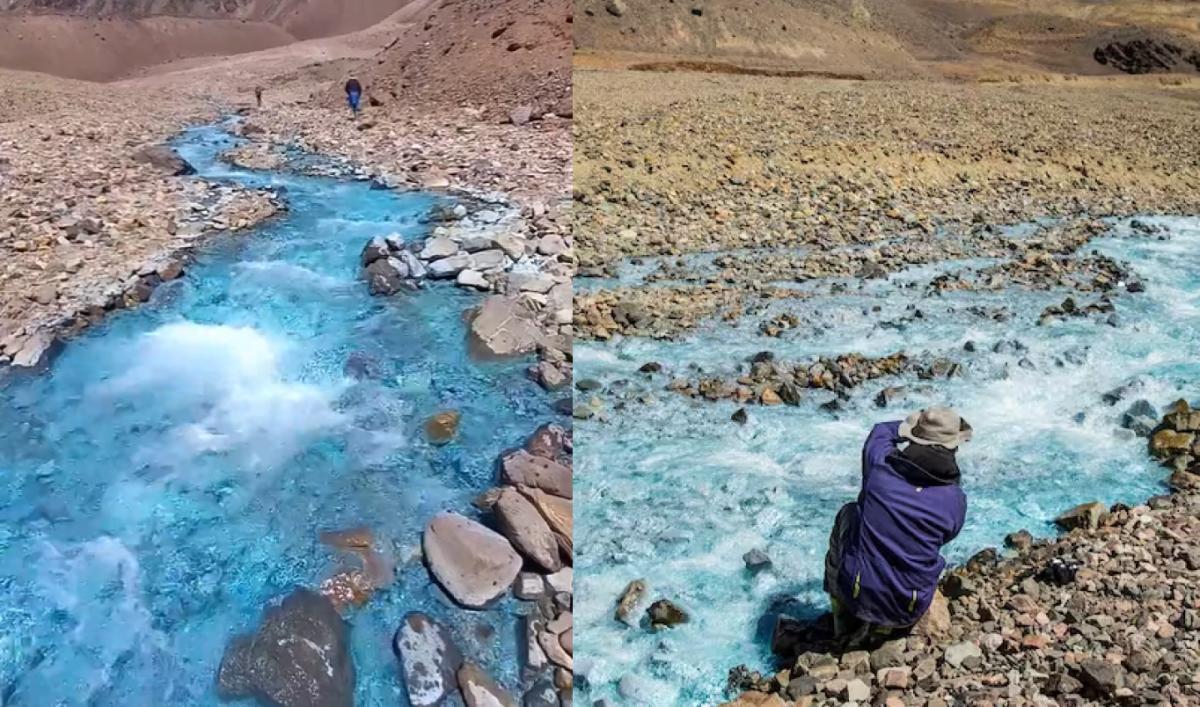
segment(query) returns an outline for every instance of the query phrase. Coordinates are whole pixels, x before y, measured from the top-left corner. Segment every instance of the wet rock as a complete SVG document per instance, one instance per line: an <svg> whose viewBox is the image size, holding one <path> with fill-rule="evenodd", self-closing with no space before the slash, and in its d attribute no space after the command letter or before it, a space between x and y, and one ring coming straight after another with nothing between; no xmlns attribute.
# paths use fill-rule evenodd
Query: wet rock
<svg viewBox="0 0 1200 707"><path fill-rule="evenodd" d="M645 598L648 588L645 580L637 579L629 583L618 600L614 618L628 625L636 625L636 611L638 606Z"/></svg>
<svg viewBox="0 0 1200 707"><path fill-rule="evenodd" d="M516 597L525 601L534 601L540 598L546 594L546 584L541 575L531 572L521 572L518 576L513 588L513 592Z"/></svg>
<svg viewBox="0 0 1200 707"><path fill-rule="evenodd" d="M1023 529L1009 534L1004 539L1004 543L1006 547L1020 551L1026 550L1033 545L1033 536L1027 531Z"/></svg>
<svg viewBox="0 0 1200 707"><path fill-rule="evenodd" d="M349 650L348 627L329 600L308 590L298 589L278 606L267 608L260 626L254 634L235 637L227 647L218 671L217 687L223 699L253 697L265 704L286 707L352 707L355 673Z"/></svg>
<svg viewBox="0 0 1200 707"><path fill-rule="evenodd" d="M1157 425L1159 417L1158 412L1150 402L1143 398L1134 402L1122 415L1120 424L1122 428L1131 430L1140 437L1149 437Z"/></svg>
<svg viewBox="0 0 1200 707"><path fill-rule="evenodd" d="M504 356L525 353L536 350L543 338L542 332L536 321L536 314L523 300L503 295L493 295L486 300L473 317L471 324L471 332L475 339L493 355Z"/></svg>
<svg viewBox="0 0 1200 707"><path fill-rule="evenodd" d="M425 614L413 612L406 615L394 636L393 647L400 660L409 703L415 707L430 707L441 703L453 692L457 673L463 665L463 657L447 630Z"/></svg>
<svg viewBox="0 0 1200 707"><path fill-rule="evenodd" d="M382 236L376 236L365 246L361 254L360 259L361 265L365 268L375 261L390 257L391 251L387 242Z"/></svg>
<svg viewBox="0 0 1200 707"><path fill-rule="evenodd" d="M525 450L518 450L503 457L501 464L501 480L507 484L528 486L541 489L551 494L565 498L572 498L572 472L570 468L553 460L531 454Z"/></svg>
<svg viewBox="0 0 1200 707"><path fill-rule="evenodd" d="M182 176L196 174L195 168L169 147L165 145L148 145L140 148L133 153L132 158L136 161L146 164L166 174L173 176Z"/></svg>
<svg viewBox="0 0 1200 707"><path fill-rule="evenodd" d="M1055 523L1061 528L1067 531L1080 528L1093 529L1098 527L1101 519L1107 510L1104 504L1096 501L1079 505L1065 512L1055 519Z"/></svg>
<svg viewBox="0 0 1200 707"><path fill-rule="evenodd" d="M369 290L372 295L393 295L403 290L411 290L416 289L416 285L410 278L409 270L402 260L392 257L374 260L365 268L365 274L368 284Z"/></svg>
<svg viewBox="0 0 1200 707"><path fill-rule="evenodd" d="M735 411L731 416L731 420L740 425L745 425L748 421L748 411L743 407Z"/></svg>
<svg viewBox="0 0 1200 707"><path fill-rule="evenodd" d="M772 567L772 560L764 551L754 548L743 555L743 560L746 568L753 572L757 572Z"/></svg>
<svg viewBox="0 0 1200 707"><path fill-rule="evenodd" d="M48 331L39 331L19 344L14 351L8 352L11 357L10 365L19 368L36 368L47 363L62 346L61 341Z"/></svg>
<svg viewBox="0 0 1200 707"><path fill-rule="evenodd" d="M518 491L507 487L502 492L494 507L498 522L502 532L519 552L548 572L556 572L563 567L556 537L545 520L534 505Z"/></svg>
<svg viewBox="0 0 1200 707"><path fill-rule="evenodd" d="M656 600L646 611L652 628L656 629L673 627L689 621L689 614L680 607L667 599Z"/></svg>
<svg viewBox="0 0 1200 707"><path fill-rule="evenodd" d="M493 679L477 666L469 662L463 664L457 674L459 688L467 707L516 707L517 703L514 698Z"/></svg>
<svg viewBox="0 0 1200 707"><path fill-rule="evenodd" d="M536 682L525 694L523 698L523 707L560 707L557 690L554 684L548 679L543 679Z"/></svg>
<svg viewBox="0 0 1200 707"><path fill-rule="evenodd" d="M428 277L435 279L446 279L455 278L462 271L472 266L472 259L470 255L463 253L431 261L427 266Z"/></svg>
<svg viewBox="0 0 1200 707"><path fill-rule="evenodd" d="M491 285L483 274L476 270L467 269L459 272L456 278L456 284L462 287L483 291L491 290Z"/></svg>
<svg viewBox="0 0 1200 707"><path fill-rule="evenodd" d="M522 567L521 557L505 537L474 521L452 512L444 512L434 516L426 526L423 537L423 549L432 574L446 591L459 603L470 608L482 608L506 592Z"/></svg>
<svg viewBox="0 0 1200 707"><path fill-rule="evenodd" d="M521 486L516 489L531 502L542 516L553 533L558 544L565 556L571 557L573 552L573 527L572 504L570 500L545 493L541 489Z"/></svg>
<svg viewBox="0 0 1200 707"><path fill-rule="evenodd" d="M446 444L453 440L457 434L462 414L454 410L440 411L432 416L425 422L425 431L427 439L432 443L438 445Z"/></svg>
<svg viewBox="0 0 1200 707"><path fill-rule="evenodd" d="M903 400L906 395L906 390L902 387L888 387L880 391L875 398L875 403L877 407L884 408L888 407L894 403Z"/></svg>

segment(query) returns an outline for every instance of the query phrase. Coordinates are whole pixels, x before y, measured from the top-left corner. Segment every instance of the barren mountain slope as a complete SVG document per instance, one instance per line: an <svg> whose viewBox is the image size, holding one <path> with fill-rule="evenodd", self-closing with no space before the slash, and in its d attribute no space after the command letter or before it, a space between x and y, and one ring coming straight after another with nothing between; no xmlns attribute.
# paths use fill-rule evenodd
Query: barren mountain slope
<svg viewBox="0 0 1200 707"><path fill-rule="evenodd" d="M446 0L433 6L397 36L396 40L371 62L367 62L359 76L371 96L387 104L430 103L479 107L492 117L505 116L513 108L528 104L535 114L552 111L563 112L570 93L571 5L567 0ZM340 85L327 98L331 101L341 101Z"/></svg>
<svg viewBox="0 0 1200 707"><path fill-rule="evenodd" d="M374 25L404 7L410 0L0 0L0 67L49 73L66 77L105 81L120 78L149 66L199 56L220 56L255 51L301 40L348 33Z"/></svg>
<svg viewBox="0 0 1200 707"><path fill-rule="evenodd" d="M1186 59L1200 47L1200 3L1195 0L753 0L578 0L575 43L585 56L617 53L701 57L749 66L893 77L924 73L949 64L973 61L1028 69L1098 74L1121 72L1200 70ZM1095 59L1096 50L1132 60L1101 63ZM1160 66L1151 57L1157 54L1166 58Z"/></svg>

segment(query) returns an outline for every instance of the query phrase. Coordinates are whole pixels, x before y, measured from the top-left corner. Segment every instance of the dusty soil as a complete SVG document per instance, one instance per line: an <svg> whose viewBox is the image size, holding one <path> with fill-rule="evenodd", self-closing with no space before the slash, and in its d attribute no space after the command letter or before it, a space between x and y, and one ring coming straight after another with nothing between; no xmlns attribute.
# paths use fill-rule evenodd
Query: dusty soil
<svg viewBox="0 0 1200 707"><path fill-rule="evenodd" d="M566 0L451 0L432 4L407 30L400 33L361 77L369 94L382 102L407 108L428 103L480 108L488 118L506 119L514 108L527 105L535 116L548 113L570 116L572 7ZM330 96L331 102L341 101L340 90Z"/></svg>
<svg viewBox="0 0 1200 707"><path fill-rule="evenodd" d="M575 123L574 231L583 275L606 275L621 258L747 248L765 249L763 256L730 259L718 272L665 291L621 290L576 296L577 331L583 336L604 338L617 331L667 337L718 311L736 317L743 306L761 305L773 293L760 291L765 282L884 271L948 256L944 239L935 248L924 235L949 232L956 255L1004 257L1036 264L1039 254L1003 245L983 226L1018 223L1049 215L1065 221L1047 240L1068 239L1096 217L1145 213L1200 213L1200 146L1192 127L1200 116L1200 82L1151 78L1089 79L1003 84L810 80L717 74L592 71L575 73L580 116ZM804 257L771 251L791 246L807 246ZM641 312L635 323L614 314L621 308Z"/></svg>

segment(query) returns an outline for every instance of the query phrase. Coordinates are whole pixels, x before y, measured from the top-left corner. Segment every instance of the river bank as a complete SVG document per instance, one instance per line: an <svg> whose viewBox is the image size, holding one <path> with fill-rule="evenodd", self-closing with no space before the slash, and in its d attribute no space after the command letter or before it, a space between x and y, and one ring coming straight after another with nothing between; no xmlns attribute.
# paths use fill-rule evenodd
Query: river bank
<svg viewBox="0 0 1200 707"><path fill-rule="evenodd" d="M1163 85L1156 79L1091 79L989 84L922 81L865 82L637 72L577 71L576 96L582 117L576 128L575 230L584 278L613 278L623 265L638 259L673 266L654 290L610 281L576 299L577 330L582 339L604 339L616 333L672 338L714 315L734 320L777 299L802 297L795 287L818 278L845 276L878 277L913 264L969 257L1000 257L1023 269L1047 268L1038 260L1063 260L1100 217L1197 213L1197 148L1189 127L1196 117L1196 84ZM996 237L1005 227L1040 222L1038 238L1017 248ZM687 262L691 253L725 254L710 267L697 268Z"/></svg>
<svg viewBox="0 0 1200 707"><path fill-rule="evenodd" d="M726 705L838 705L848 701L886 705L1015 704L1092 704L1189 705L1200 701L1199 613L1197 590L1200 555L1196 542L1198 495L1194 445L1200 418L1185 401L1178 401L1157 427L1148 450L1173 472L1169 483L1174 492L1136 505L1085 503L1057 519L1064 536L1036 541L1025 529L1006 536L1007 550L986 549L948 573L942 584L944 596L912 637L884 643L873 650L833 654L813 638L820 632L784 618L774 638L783 669L766 677L742 668L730 672L731 690L750 690Z"/></svg>
<svg viewBox="0 0 1200 707"><path fill-rule="evenodd" d="M153 153L192 121L215 119L214 107L164 91L138 91L0 71L0 92L6 106L0 124L0 142L3 146L3 188L0 199L0 365L37 366L58 336L69 337L103 319L106 313L145 302L156 283L179 276L189 253L213 234L243 231L273 216L281 205L271 192L178 178L179 165L167 155Z"/></svg>

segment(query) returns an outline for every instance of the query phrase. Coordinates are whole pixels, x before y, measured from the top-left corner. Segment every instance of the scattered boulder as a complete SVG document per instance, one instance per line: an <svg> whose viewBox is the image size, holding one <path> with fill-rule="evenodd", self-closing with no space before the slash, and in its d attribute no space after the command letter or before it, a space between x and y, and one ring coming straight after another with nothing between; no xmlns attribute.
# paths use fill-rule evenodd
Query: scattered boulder
<svg viewBox="0 0 1200 707"><path fill-rule="evenodd" d="M655 629L673 627L680 624L689 622L690 618L687 612L669 600L661 599L654 602L646 611L649 618L651 627Z"/></svg>
<svg viewBox="0 0 1200 707"><path fill-rule="evenodd" d="M556 537L538 510L528 499L515 489L505 488L501 493L493 509L502 532L519 552L549 573L559 571L563 566Z"/></svg>
<svg viewBox="0 0 1200 707"><path fill-rule="evenodd" d="M470 330L473 337L493 355L502 356L515 355L535 351L542 340L542 333L536 322L536 314L524 300L504 295L494 295L487 298L472 318Z"/></svg>
<svg viewBox="0 0 1200 707"><path fill-rule="evenodd" d="M1097 528L1107 509L1105 505L1099 502L1092 502L1079 505L1065 512L1055 519L1055 523L1061 528L1068 531L1080 528L1089 529Z"/></svg>
<svg viewBox="0 0 1200 707"><path fill-rule="evenodd" d="M551 494L565 498L572 498L572 470L566 466L546 457L536 456L525 450L521 449L504 456L501 461L501 481L516 486L522 485L541 489Z"/></svg>
<svg viewBox="0 0 1200 707"><path fill-rule="evenodd" d="M162 172L171 176L181 176L192 175L196 173L195 168L169 147L165 145L148 145L140 148L133 153L132 157L134 161L147 164Z"/></svg>
<svg viewBox="0 0 1200 707"><path fill-rule="evenodd" d="M461 417L461 413L455 410L446 410L434 414L425 422L425 432L429 441L436 445L444 445L453 440L457 434Z"/></svg>
<svg viewBox="0 0 1200 707"><path fill-rule="evenodd" d="M463 665L463 657L447 630L423 613L413 612L406 615L395 634L393 642L394 650L400 661L409 703L415 707L430 707L442 703L453 691L457 674Z"/></svg>
<svg viewBox="0 0 1200 707"><path fill-rule="evenodd" d="M227 647L218 671L217 684L218 692L223 699L254 697L264 704L286 707L353 707L355 674L349 648L349 629L328 598L305 589L297 589L279 605L267 609L260 626L254 634L235 637Z"/></svg>
<svg viewBox="0 0 1200 707"><path fill-rule="evenodd" d="M482 608L506 592L520 571L522 564L520 556L503 536L470 519L452 512L442 512L429 521L423 534L423 550L431 572L442 587L459 603L469 608Z"/></svg>
<svg viewBox="0 0 1200 707"><path fill-rule="evenodd" d="M393 295L403 290L415 290L418 285L411 279L409 269L402 260L392 257L387 257L372 261L365 270L369 290L372 295Z"/></svg>
<svg viewBox="0 0 1200 707"><path fill-rule="evenodd" d="M463 664L457 674L459 688L468 707L517 707L517 703L513 697L479 667L469 662Z"/></svg>
<svg viewBox="0 0 1200 707"><path fill-rule="evenodd" d="M427 266L428 276L433 279L448 279L455 278L462 271L472 266L472 260L470 254L460 253L447 257L432 261Z"/></svg>
<svg viewBox="0 0 1200 707"><path fill-rule="evenodd" d="M459 272L456 278L456 282L459 286L483 291L491 290L491 285L484 275L479 271L471 269L466 269Z"/></svg>
<svg viewBox="0 0 1200 707"><path fill-rule="evenodd" d="M773 564L771 558L762 550L754 548L743 555L743 560L747 569L756 572L770 568Z"/></svg>
<svg viewBox="0 0 1200 707"><path fill-rule="evenodd" d="M946 648L943 656L946 663L956 668L968 667L968 669L976 667L983 655L979 646L972 642L968 641L964 641L952 645Z"/></svg>
<svg viewBox="0 0 1200 707"><path fill-rule="evenodd" d="M425 241L424 246L418 255L419 258L426 261L430 261L450 257L456 255L459 250L458 244L447 236L436 236Z"/></svg>
<svg viewBox="0 0 1200 707"><path fill-rule="evenodd" d="M638 579L630 582L626 587L618 601L615 616L617 620L631 626L636 624L635 614L637 607L644 599L648 590L646 580Z"/></svg>
<svg viewBox="0 0 1200 707"><path fill-rule="evenodd" d="M532 106L527 105L521 105L511 110L509 114L509 120L513 125L520 126L527 124L531 119L533 112Z"/></svg>

